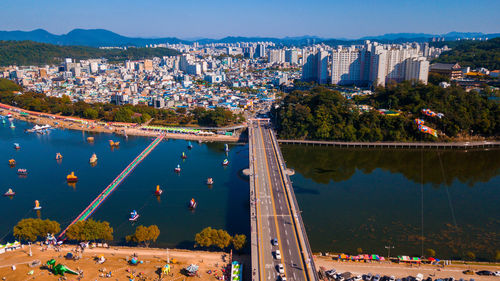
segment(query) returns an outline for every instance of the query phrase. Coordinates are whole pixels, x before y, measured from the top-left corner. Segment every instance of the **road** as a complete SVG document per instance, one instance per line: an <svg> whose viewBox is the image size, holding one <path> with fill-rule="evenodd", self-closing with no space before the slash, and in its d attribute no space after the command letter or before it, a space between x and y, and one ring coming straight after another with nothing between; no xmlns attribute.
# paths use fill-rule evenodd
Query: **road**
<svg viewBox="0 0 500 281"><path fill-rule="evenodd" d="M252 132L250 136L252 144L250 148L252 157L250 161L253 166L257 222L258 254L259 266L258 271L260 280L279 280L278 264L283 264L286 280L309 280L299 236L291 209L290 200L285 188L284 178L281 173L277 154L273 146L271 130L266 122L260 121L255 121L250 124ZM281 260L277 259L275 255L276 250L281 251ZM271 242L275 237L278 241L278 246L273 246Z"/></svg>

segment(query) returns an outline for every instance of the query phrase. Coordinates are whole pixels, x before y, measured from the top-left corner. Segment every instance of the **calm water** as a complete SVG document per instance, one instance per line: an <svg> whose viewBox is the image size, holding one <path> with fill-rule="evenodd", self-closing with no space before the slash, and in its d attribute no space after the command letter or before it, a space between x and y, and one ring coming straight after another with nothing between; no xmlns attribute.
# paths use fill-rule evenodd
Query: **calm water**
<svg viewBox="0 0 500 281"><path fill-rule="evenodd" d="M94 214L93 219L109 221L114 230L114 235L117 242L123 241L125 236L131 234L137 225L157 224L161 231L157 246L191 247L195 233L208 226L226 229L230 234L241 233L249 233L248 181L239 177L239 171L248 166L248 146L232 146L228 156L231 164L225 168L221 164L225 157L223 144L200 144L193 142L194 149L187 151L187 141L179 140L169 140L161 143L132 173ZM64 228L151 142L151 138L135 137L124 138L105 134L94 135L96 143L90 144L85 141L88 135L78 131L62 130L53 130L47 135L29 134L22 132L33 125L15 120L16 128L12 129L0 123L0 162L3 161L5 166L0 165L1 194L11 187L18 193L13 199L1 197L0 211L3 215L0 224L0 242L12 241L12 227L22 218L38 216L33 210L34 200L39 200L43 206L39 216L59 221ZM73 170L79 178L75 187L68 186L64 177ZM135 208L141 216L134 226L128 220L128 213ZM193 196L198 202L198 208L193 212L187 209L187 203ZM28 168L29 174L25 179L16 175L17 168ZM120 148L112 150L108 143L109 138L121 142ZM90 157L95 152L98 157L98 164L92 168L88 162ZM152 194L159 183L164 192L160 199ZM204 184L207 177L213 177L215 182L211 190ZM13 157L17 162L16 168L9 168L7 163ZM178 176L173 170L177 164L181 164L182 172ZM64 157L59 164L55 159L55 155L59 151ZM17 151L12 147L14 142L21 144L21 149ZM183 151L188 155L188 159L182 161L180 156Z"/></svg>
<svg viewBox="0 0 500 281"><path fill-rule="evenodd" d="M295 169L296 173L292 178L313 251L347 252L356 255L358 247L369 253L387 254L386 245L394 245L391 254L404 254L420 256L423 250L431 248L442 258L462 256L470 250L479 258L494 259L496 251L500 249L500 150L480 151L441 151L389 150L353 150L299 146L283 146L282 150L288 166Z"/></svg>
<svg viewBox="0 0 500 281"><path fill-rule="evenodd" d="M458 257L471 250L480 258L491 258L500 247L500 150L462 152L458 151L364 150L353 150L285 145L282 149L288 166L297 171L292 179L313 250L356 253L359 247L364 252L386 254L385 245L395 245L391 254L404 254L420 256L422 249L433 248L441 258ZM221 162L225 157L223 144L214 143L202 144L194 143L193 150L187 151L187 140L169 140L161 143L133 172L94 214L93 219L110 221L117 244L123 242L125 236L131 234L137 225L157 224L161 231L157 246L166 247L192 247L195 233L207 226L226 229L232 234L239 233L249 234L248 181L239 176L241 169L248 167L248 146L232 146L228 158L231 162L228 168L221 167ZM0 197L0 243L13 240L11 229L20 219L38 216L55 220L65 227L151 142L151 138L135 137L124 138L107 134L96 134L94 145L84 141L90 135L78 131L54 130L47 135L25 134L23 130L33 125L15 120L16 129L0 124L0 160L5 166L0 165L1 194L11 187L18 193L13 199ZM75 187L68 186L64 178L73 170L79 178ZM133 209L137 209L141 216L135 225L128 222L128 213ZM198 200L198 207L193 213L187 209L187 202L193 197ZM159 200L152 193L158 183L165 191ZM30 174L24 179L16 175L17 168L27 168ZM94 151L99 158L97 166L91 167L88 161ZM108 145L109 138L121 142L120 148L112 150ZM34 200L39 200L43 208L39 214L33 211ZM208 176L215 178L215 183L210 190L204 183ZM13 157L17 162L16 168L9 168L7 161ZM177 164L181 164L182 174L176 175L172 170ZM56 152L60 152L65 156L59 164L55 159ZM18 151L13 149L13 142L19 142L22 148ZM184 150L189 158L182 162L180 156Z"/></svg>

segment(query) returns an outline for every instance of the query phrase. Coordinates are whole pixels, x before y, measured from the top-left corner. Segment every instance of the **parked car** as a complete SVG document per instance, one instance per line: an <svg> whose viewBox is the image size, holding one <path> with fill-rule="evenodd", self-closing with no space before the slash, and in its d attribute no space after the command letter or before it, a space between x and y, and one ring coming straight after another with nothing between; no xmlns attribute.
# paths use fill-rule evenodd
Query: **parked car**
<svg viewBox="0 0 500 281"><path fill-rule="evenodd" d="M465 270L464 272L463 270L463 274L470 275L474 275L474 271L472 270Z"/></svg>
<svg viewBox="0 0 500 281"><path fill-rule="evenodd" d="M283 264L279 263L281 264L278 264L277 268L279 273L282 274L284 274L284 268Z"/></svg>
<svg viewBox="0 0 500 281"><path fill-rule="evenodd" d="M278 242L277 238L273 238L275 239L272 239L271 243L273 244L271 245L278 246Z"/></svg>
<svg viewBox="0 0 500 281"><path fill-rule="evenodd" d="M480 270L482 271L477 271L476 274L478 275L491 276L495 275L495 273L491 271L485 270Z"/></svg>

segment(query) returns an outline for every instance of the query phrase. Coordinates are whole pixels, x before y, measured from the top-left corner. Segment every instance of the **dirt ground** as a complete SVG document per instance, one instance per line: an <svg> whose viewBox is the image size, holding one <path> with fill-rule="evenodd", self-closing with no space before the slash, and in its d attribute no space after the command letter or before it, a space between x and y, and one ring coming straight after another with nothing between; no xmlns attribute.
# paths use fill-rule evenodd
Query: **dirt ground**
<svg viewBox="0 0 500 281"><path fill-rule="evenodd" d="M79 260L67 260L63 256L75 249L75 246L64 246L59 253L52 249L41 251L41 246L32 246L32 257L28 256L29 248L25 245L23 248L15 251L0 254L0 280L10 281L39 280L59 280L60 276L55 276L42 266L30 267L31 263L35 260L41 261L42 265L53 258L59 263L63 264L70 269L77 271L83 270L83 278L79 279L76 275L66 274L64 280L168 280L218 280L217 276L221 276L221 270L229 261L229 254L221 252L189 251L185 250L169 250L169 257L176 260L176 264L171 264L172 268L171 274L160 279L159 269L166 264L167 256L167 249L154 249L118 247L86 249ZM199 265L199 277L189 277L183 274L182 270L190 264ZM244 274L248 269L250 260L248 256L236 256L232 257L244 264ZM135 266L127 262L135 252L142 263ZM97 264L95 258L102 254L107 260L102 264ZM112 272L112 278L104 277L106 272ZM15 270L11 270L13 265L17 266ZM34 271L32 275L27 274L32 270ZM211 274L206 273L211 270Z"/></svg>
<svg viewBox="0 0 500 281"><path fill-rule="evenodd" d="M457 265L448 265L444 267L433 265L409 266L409 265L379 262L373 263L351 262L343 262L335 261L328 257L316 257L315 262L318 269L321 265L327 270L334 268L339 272L350 272L356 275L360 275L368 273L391 276L398 278L410 276L415 276L419 273L423 274L425 278L430 277L434 280L437 278L446 278L453 277L457 280L461 278L468 280L472 278L477 281L495 280L500 281L500 277L490 276L466 275L461 272L468 269L476 271L481 270L500 271L500 266L478 265L465 265L461 264Z"/></svg>

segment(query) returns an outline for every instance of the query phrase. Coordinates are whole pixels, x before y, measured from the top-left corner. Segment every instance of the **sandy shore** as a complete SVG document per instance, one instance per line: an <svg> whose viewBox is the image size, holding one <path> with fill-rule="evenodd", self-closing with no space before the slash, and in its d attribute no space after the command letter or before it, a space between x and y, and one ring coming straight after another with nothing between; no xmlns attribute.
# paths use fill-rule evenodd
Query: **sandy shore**
<svg viewBox="0 0 500 281"><path fill-rule="evenodd" d="M76 271L82 270L84 278L80 280L129 280L133 271L137 280L160 280L157 270L165 265L167 260L167 249L155 249L120 247L86 249L79 260L68 260L63 257L76 246L67 245L59 253L51 249L42 252L40 246L32 246L33 257L28 256L29 250L27 246L22 249L0 255L0 280L58 280L59 276L55 276L39 266L35 267L29 267L34 260L39 260L44 264L49 260L53 258L59 263L63 264L69 268ZM221 252L191 251L182 250L169 250L169 258L177 260L172 265L171 275L167 276L162 280L182 280L186 279L207 280L219 280L215 277L214 272L221 277L221 269L229 262L229 254ZM182 269L191 264L199 265L199 277L188 277L182 273ZM250 268L248 256L235 256L234 259L244 263L244 271ZM142 263L135 266L127 262L135 252ZM95 258L102 255L107 259L103 264L97 264ZM66 274L67 280L77 280L76 275ZM112 272L112 278L102 277L103 272ZM142 273L145 279L138 278L138 273ZM16 270L12 270L12 265L16 265ZM27 275L32 269L34 274ZM211 274L207 273L211 269Z"/></svg>
<svg viewBox="0 0 500 281"><path fill-rule="evenodd" d="M141 127L119 126L104 126L95 122L88 125L78 123L68 120L55 119L31 115L27 116L23 115L16 111L3 108L1 110L3 115L11 114L13 118L40 125L50 125L55 128L75 130L98 133L114 133L123 135L125 133L131 136L139 136L154 137L159 136L157 132L141 130ZM205 136L201 136L189 134L182 134L166 133L166 139L182 139L195 141L212 142L239 142L239 135L231 136L221 135Z"/></svg>

